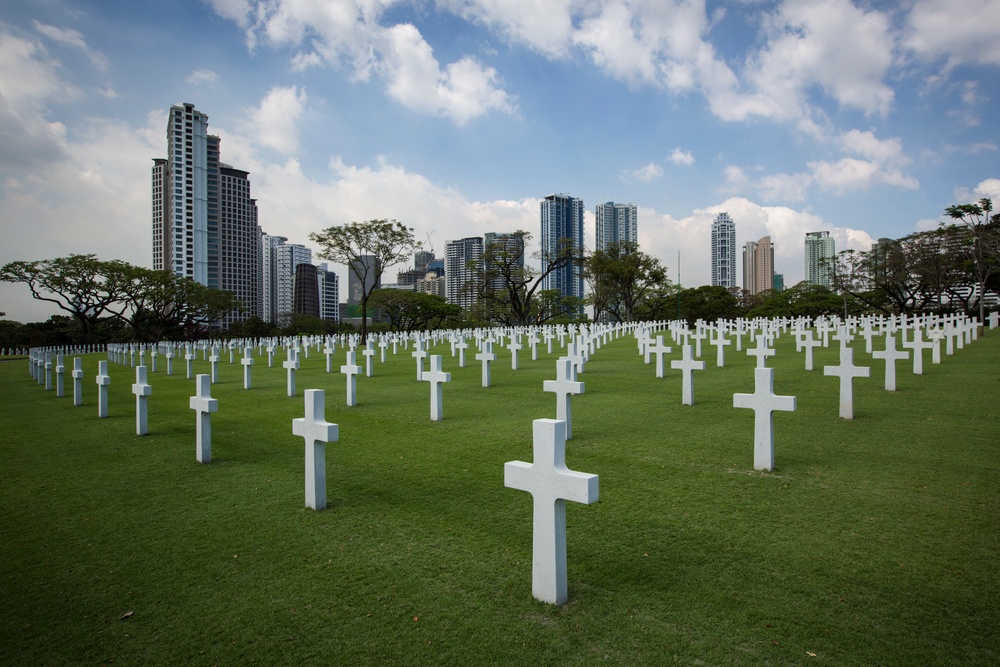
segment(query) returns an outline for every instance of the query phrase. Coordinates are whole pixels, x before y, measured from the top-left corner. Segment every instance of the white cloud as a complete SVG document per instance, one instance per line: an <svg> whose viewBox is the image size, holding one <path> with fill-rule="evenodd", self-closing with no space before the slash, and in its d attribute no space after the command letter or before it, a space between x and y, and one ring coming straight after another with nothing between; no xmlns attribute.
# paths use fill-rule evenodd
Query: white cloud
<svg viewBox="0 0 1000 667"><path fill-rule="evenodd" d="M663 175L663 169L654 161L634 170L625 170L622 174L622 179L628 181L649 182Z"/></svg>
<svg viewBox="0 0 1000 667"><path fill-rule="evenodd" d="M272 87L257 107L248 111L249 123L244 127L261 146L273 149L285 155L297 152L299 145L297 123L307 102L306 90L293 87Z"/></svg>
<svg viewBox="0 0 1000 667"><path fill-rule="evenodd" d="M492 111L517 114L515 99L500 87L500 78L495 69L481 64L468 55L442 67L433 54L433 50L415 26L407 23L388 25L382 23L386 9L395 4L393 0L349 0L337 3L302 2L295 0L248 0L244 2L212 0L212 6L220 16L232 20L246 30L248 47L253 49L263 42L275 47L291 47L297 50L291 59L292 70L299 71L325 63L336 66L349 62L353 67L352 76L356 81L368 81L374 74L383 77L389 95L410 109L451 119L460 125Z"/></svg>
<svg viewBox="0 0 1000 667"><path fill-rule="evenodd" d="M919 58L925 60L945 60L945 70L949 71L958 65L968 63L994 65L1000 64L1000 4L993 0L917 0L906 17L906 35L903 43Z"/></svg>
<svg viewBox="0 0 1000 667"><path fill-rule="evenodd" d="M977 202L984 197L993 200L995 209L1000 208L1000 178L989 178L980 182L972 188L956 188L954 204L963 204Z"/></svg>
<svg viewBox="0 0 1000 667"><path fill-rule="evenodd" d="M450 117L458 126L491 110L514 113L516 109L514 103L501 88L496 87L497 75L493 68L485 68L472 58L466 57L448 65L443 72L430 47L415 27L409 24L400 24L386 30L389 46L385 51L382 66L388 81L388 93L407 107L435 115Z"/></svg>
<svg viewBox="0 0 1000 667"><path fill-rule="evenodd" d="M207 69L198 69L193 71L186 77L185 81L193 85L199 85L207 83L214 83L217 79L217 75L214 71Z"/></svg>
<svg viewBox="0 0 1000 667"><path fill-rule="evenodd" d="M691 152L685 151L678 147L673 150L669 157L669 159L673 164L689 166L694 164L694 158Z"/></svg>
<svg viewBox="0 0 1000 667"><path fill-rule="evenodd" d="M80 49L90 60L93 65L99 69L103 70L107 69L108 63L107 59L101 52L91 49L87 44L82 34L76 30L59 28L55 26L45 24L35 21L34 24L36 30L50 39Z"/></svg>

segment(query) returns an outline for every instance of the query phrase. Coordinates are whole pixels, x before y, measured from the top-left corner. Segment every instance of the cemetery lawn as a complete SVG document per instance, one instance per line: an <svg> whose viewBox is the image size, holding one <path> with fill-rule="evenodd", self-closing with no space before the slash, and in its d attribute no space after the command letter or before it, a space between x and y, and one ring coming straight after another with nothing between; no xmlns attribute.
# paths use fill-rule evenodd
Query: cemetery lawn
<svg viewBox="0 0 1000 667"><path fill-rule="evenodd" d="M871 378L855 380L855 420L838 418L838 379L823 376L822 366L837 364L836 348L815 350L815 371L807 372L790 334L777 341L774 392L798 397L797 413L775 413L776 469L753 472L753 411L733 408L733 392L753 392L753 358L727 347L725 368L715 367L715 347L704 345L707 369L694 374L694 406L682 406L679 371L657 380L629 336L603 346L585 367L586 394L573 397L573 439L567 444L567 467L600 476L600 503L567 505L569 603L558 608L531 598L531 496L503 485L504 462L532 459L532 419L555 416L555 396L541 391L543 380L555 378L555 354L520 354L521 370L511 372L509 352L498 347L491 388L483 389L471 346L466 369L438 345L453 382L444 385L444 422L429 421L429 383L417 383L410 349L375 365L375 378L358 377L358 407L344 407L344 376L325 373L322 353L302 359L297 398L285 397L284 355L256 357L252 391L242 390L242 367L222 353L210 465L195 462L194 381L185 379L183 360L167 378L162 354L150 379L149 436L135 436L133 369L111 363L110 419L97 419L95 376L100 355L84 356L84 406L73 407L71 378L63 399L31 380L24 359L0 364L0 664L231 665L262 664L447 665L998 665L1000 654L1000 332L992 331L935 366L925 352L924 376L912 375L910 362L898 363L897 393L883 391L884 366L855 341L855 364L872 366ZM292 436L291 419L303 416L303 390L326 389L326 419L339 424L340 441L326 446L328 510L317 512L304 508L303 439ZM200 353L195 372L210 372Z"/></svg>

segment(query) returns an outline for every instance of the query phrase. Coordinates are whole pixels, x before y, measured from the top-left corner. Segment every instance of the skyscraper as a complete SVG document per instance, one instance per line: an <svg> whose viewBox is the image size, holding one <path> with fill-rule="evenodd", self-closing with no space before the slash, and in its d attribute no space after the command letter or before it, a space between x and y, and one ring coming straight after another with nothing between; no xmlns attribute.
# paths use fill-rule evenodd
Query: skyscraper
<svg viewBox="0 0 1000 667"><path fill-rule="evenodd" d="M712 285L730 288L736 287L736 242L735 223L727 212L720 212L713 222L711 233L711 273Z"/></svg>
<svg viewBox="0 0 1000 667"><path fill-rule="evenodd" d="M804 250L805 262L805 281L811 284L831 287L831 273L828 266L823 263L823 259L831 259L836 255L835 241L827 230L819 232L810 232L805 234L805 246Z"/></svg>
<svg viewBox="0 0 1000 667"><path fill-rule="evenodd" d="M256 200L250 197L250 184L247 172L219 163L219 287L232 293L243 305L243 311L235 310L224 318L223 326L227 326L233 322L263 316L262 253L262 233L258 224Z"/></svg>
<svg viewBox="0 0 1000 667"><path fill-rule="evenodd" d="M522 272L524 267L524 237L518 234L489 232L484 235L484 272L491 277L489 287L493 290L506 290L506 279L502 272L508 268L512 272Z"/></svg>
<svg viewBox="0 0 1000 667"><path fill-rule="evenodd" d="M295 268L293 286L293 314L298 315L307 315L319 318L321 313L318 272L317 267L310 263L300 263Z"/></svg>
<svg viewBox="0 0 1000 667"><path fill-rule="evenodd" d="M327 264L324 263L319 266L317 271L320 305L320 318L325 320L340 321L339 296L339 277L334 271L330 271Z"/></svg>
<svg viewBox="0 0 1000 667"><path fill-rule="evenodd" d="M478 300L483 272L483 239L479 237L471 237L463 239L445 242L445 264L446 298L448 303L456 304L464 308L468 308L475 304Z"/></svg>
<svg viewBox="0 0 1000 667"><path fill-rule="evenodd" d="M773 258L774 248L769 236L765 236L755 242L750 240L744 245L743 254L743 281L744 289L754 296L766 290L773 289L774 283Z"/></svg>
<svg viewBox="0 0 1000 667"><path fill-rule="evenodd" d="M612 243L626 242L638 243L637 234L637 207L633 204L622 204L611 202L597 205L595 210L596 244L596 250L604 250Z"/></svg>
<svg viewBox="0 0 1000 667"><path fill-rule="evenodd" d="M567 249L566 244L575 254L581 254L584 246L584 204L582 200L565 194L553 194L545 197L540 204L542 271L547 270L554 259ZM584 298L583 279L580 266L575 262L571 262L554 270L543 279L541 286L542 290L554 289L563 295Z"/></svg>
<svg viewBox="0 0 1000 667"><path fill-rule="evenodd" d="M196 110L191 103L171 107L167 127L168 150L166 159L155 158L152 175L153 201L153 268L172 272L213 288L219 288L218 245L218 227L219 137L208 135L208 116Z"/></svg>
<svg viewBox="0 0 1000 667"><path fill-rule="evenodd" d="M274 323L278 322L276 297L277 293L277 248L289 240L282 236L274 236L262 233L261 249L262 257L262 318L265 322Z"/></svg>
<svg viewBox="0 0 1000 667"><path fill-rule="evenodd" d="M226 326L234 321L265 315L263 298L261 233L258 223L256 202L250 195L249 173L220 163L220 138L208 133L208 116L189 103L171 107L167 127L167 158L154 158L152 173L152 212L153 268L191 279L206 286L231 292L243 304L244 312L234 311L212 324Z"/></svg>
<svg viewBox="0 0 1000 667"><path fill-rule="evenodd" d="M311 249L299 244L290 244L280 243L275 248L274 276L275 288L274 299L275 324L286 325L294 313L294 282L296 267L300 264L310 264L312 260Z"/></svg>

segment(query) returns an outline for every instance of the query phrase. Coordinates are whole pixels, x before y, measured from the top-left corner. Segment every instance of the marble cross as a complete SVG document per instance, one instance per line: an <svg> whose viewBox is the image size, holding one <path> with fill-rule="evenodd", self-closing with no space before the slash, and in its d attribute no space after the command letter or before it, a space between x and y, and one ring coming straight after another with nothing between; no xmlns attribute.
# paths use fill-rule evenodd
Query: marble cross
<svg viewBox="0 0 1000 667"><path fill-rule="evenodd" d="M315 510L320 510L326 508L326 475L325 444L339 440L339 429L337 424L325 422L325 391L317 389L307 389L305 393L305 417L292 419L292 431L295 436L303 437L305 442L305 506ZM348 355L354 355L353 351Z"/></svg>
<svg viewBox="0 0 1000 667"><path fill-rule="evenodd" d="M416 377L417 381L421 381L423 372L423 359L428 356L428 352L423 347L421 342L418 338L415 342L415 348L411 355L416 361Z"/></svg>
<svg viewBox="0 0 1000 667"><path fill-rule="evenodd" d="M895 362L898 360L907 359L909 355L908 351L896 349L896 340L894 334L887 334L885 342L885 349L880 351L877 350L872 352L872 357L876 359L883 359L885 362L885 380L884 387L886 391L896 391L896 367Z"/></svg>
<svg viewBox="0 0 1000 667"><path fill-rule="evenodd" d="M655 344L651 345L647 343L646 348L649 353L655 357L655 378L664 378L664 355L672 352L672 348L664 344L664 340L662 334L655 337Z"/></svg>
<svg viewBox="0 0 1000 667"><path fill-rule="evenodd" d="M346 376L346 406L353 407L357 405L357 393L356 389L357 383L357 376L362 370L360 366L356 365L356 352L353 350L348 350L346 354L346 363L340 367L340 372Z"/></svg>
<svg viewBox="0 0 1000 667"><path fill-rule="evenodd" d="M748 356L755 356L757 360L756 368L762 368L766 367L766 357L775 355L775 348L767 348L767 336L762 333L756 337L757 346L755 348L747 350Z"/></svg>
<svg viewBox="0 0 1000 667"><path fill-rule="evenodd" d="M287 397L294 397L296 394L296 372L299 367L297 348L293 347L287 350L287 360L281 364L286 370L287 376L286 381Z"/></svg>
<svg viewBox="0 0 1000 667"><path fill-rule="evenodd" d="M132 386L132 392L136 397L136 435L146 435L148 432L148 398L152 392L152 388L147 382L147 368L143 365L136 366L136 381Z"/></svg>
<svg viewBox="0 0 1000 667"><path fill-rule="evenodd" d="M490 363L496 360L496 356L493 352L493 341L486 341L481 352L476 354L475 358L482 361L482 387L491 387L491 380Z"/></svg>
<svg viewBox="0 0 1000 667"><path fill-rule="evenodd" d="M814 348L822 346L822 341L818 339L813 338L812 329L808 329L800 342L800 346L805 349L805 370L810 371L814 370L814 357L813 352Z"/></svg>
<svg viewBox="0 0 1000 667"><path fill-rule="evenodd" d="M442 370L442 355L430 355L430 370L422 374L422 380L430 383L431 390L430 399L430 419L433 421L441 421L443 418L443 410L442 406L443 396L443 383L451 382L451 374Z"/></svg>
<svg viewBox="0 0 1000 667"><path fill-rule="evenodd" d="M758 367L755 371L755 390L753 394L734 393L733 402L734 408L746 408L754 410L755 416L754 441L754 470L772 470L774 466L774 447L773 414L775 410L796 411L796 396L776 396L773 391L774 368Z"/></svg>
<svg viewBox="0 0 1000 667"><path fill-rule="evenodd" d="M218 412L218 400L211 397L211 383L209 374L199 374L196 378L196 396L189 397L189 408L196 411L196 461L206 464L211 462L211 413Z"/></svg>
<svg viewBox="0 0 1000 667"><path fill-rule="evenodd" d="M902 342L902 347L913 349L913 373L917 375L922 375L923 371L923 350L933 347L933 343L923 339L923 330L918 327L914 329L914 335L912 340Z"/></svg>
<svg viewBox="0 0 1000 667"><path fill-rule="evenodd" d="M557 380L543 380L543 391L555 393L557 397L557 420L565 422L565 437L567 441L572 438L572 422L571 395L585 393L585 383L576 381L572 360L568 358L561 358L556 362L557 374Z"/></svg>
<svg viewBox="0 0 1000 667"><path fill-rule="evenodd" d="M853 364L853 347L840 347L840 364L836 366L824 366L824 375L840 377L840 417L846 419L853 419L853 378L858 377L870 377L870 367L858 367Z"/></svg>
<svg viewBox="0 0 1000 667"><path fill-rule="evenodd" d="M64 381L65 371L64 358L63 354L57 354L55 370L56 380L56 397L62 397L65 395L64 388Z"/></svg>
<svg viewBox="0 0 1000 667"><path fill-rule="evenodd" d="M523 348L517 336L512 336L510 343L506 348L512 353L511 362L511 366L512 370L518 370L518 352Z"/></svg>
<svg viewBox="0 0 1000 667"><path fill-rule="evenodd" d="M692 354L692 347L689 343L682 346L682 360L671 360L671 369L680 369L682 372L682 404L686 405L693 406L694 402L693 387L693 370L704 370L706 366L705 362L695 360Z"/></svg>
<svg viewBox="0 0 1000 667"><path fill-rule="evenodd" d="M252 388L252 382L251 369L255 362L252 356L252 349L249 347L244 347L244 354L240 362L243 367L244 390L248 390Z"/></svg>
<svg viewBox="0 0 1000 667"><path fill-rule="evenodd" d="M593 505L599 498L599 479L597 475L576 472L567 468L565 462L565 422L548 419L538 419L533 422L533 463L518 461L507 462L504 466L504 486L529 492L533 499L532 580L532 595L542 602L558 605L564 604L568 598L566 555L566 500Z"/></svg>
<svg viewBox="0 0 1000 667"><path fill-rule="evenodd" d="M82 367L82 359L79 357L74 357L74 368L72 373L74 392L74 406L78 406L82 405L83 391L83 381L84 373Z"/></svg>
<svg viewBox="0 0 1000 667"><path fill-rule="evenodd" d="M370 339L366 342L366 346L362 353L365 358L365 373L366 377L373 377L373 358L377 351L373 348L374 342Z"/></svg>
<svg viewBox="0 0 1000 667"><path fill-rule="evenodd" d="M95 380L98 387L98 418L104 418L108 417L108 389L111 379L108 373L108 362L102 359L99 363L99 370Z"/></svg>

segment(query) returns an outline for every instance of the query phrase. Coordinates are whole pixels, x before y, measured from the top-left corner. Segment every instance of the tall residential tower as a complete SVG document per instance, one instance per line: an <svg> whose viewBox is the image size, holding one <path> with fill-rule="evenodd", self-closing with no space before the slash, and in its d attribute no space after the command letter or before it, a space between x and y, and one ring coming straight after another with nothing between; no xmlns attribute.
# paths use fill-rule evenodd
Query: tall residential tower
<svg viewBox="0 0 1000 667"><path fill-rule="evenodd" d="M832 259L836 253L835 242L828 231L806 233L804 253L805 259L805 281L811 284L824 286L830 288L832 283L830 270L823 260Z"/></svg>
<svg viewBox="0 0 1000 667"><path fill-rule="evenodd" d="M765 236L755 242L750 240L744 245L743 254L743 288L752 295L774 288L774 274L773 265L774 247L769 236Z"/></svg>
<svg viewBox="0 0 1000 667"><path fill-rule="evenodd" d="M596 206L595 213L595 233L597 250L605 250L611 243L629 242L637 244L637 206L631 203L625 204L608 202Z"/></svg>
<svg viewBox="0 0 1000 667"><path fill-rule="evenodd" d="M713 222L711 233L711 281L713 286L720 286L728 288L736 287L736 274L737 270L736 257L736 242L735 223L727 212L720 212Z"/></svg>
<svg viewBox="0 0 1000 667"><path fill-rule="evenodd" d="M577 254L581 254L584 246L584 204L582 200L565 194L553 194L545 197L540 204L541 232L540 244L542 256L542 271L547 270L553 259L568 249ZM572 262L554 270L542 280L541 290L553 289L566 296L584 297L583 280L581 269L577 262Z"/></svg>

